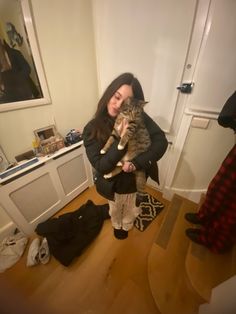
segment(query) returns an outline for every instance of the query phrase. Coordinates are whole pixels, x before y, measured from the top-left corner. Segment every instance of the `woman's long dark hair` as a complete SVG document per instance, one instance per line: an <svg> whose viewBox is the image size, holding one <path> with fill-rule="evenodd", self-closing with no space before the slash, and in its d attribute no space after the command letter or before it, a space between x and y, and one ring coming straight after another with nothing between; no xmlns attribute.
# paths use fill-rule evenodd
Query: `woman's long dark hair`
<svg viewBox="0 0 236 314"><path fill-rule="evenodd" d="M104 92L101 98L98 103L97 110L95 114L92 135L91 133L91 138L97 138L100 142L105 142L109 136L113 127L114 119L109 116L107 109L107 105L111 98L119 88L123 85L127 85L131 86L133 93L134 98L141 99L139 100L144 100L144 94L140 83L136 77L131 73L123 73L113 80Z"/></svg>

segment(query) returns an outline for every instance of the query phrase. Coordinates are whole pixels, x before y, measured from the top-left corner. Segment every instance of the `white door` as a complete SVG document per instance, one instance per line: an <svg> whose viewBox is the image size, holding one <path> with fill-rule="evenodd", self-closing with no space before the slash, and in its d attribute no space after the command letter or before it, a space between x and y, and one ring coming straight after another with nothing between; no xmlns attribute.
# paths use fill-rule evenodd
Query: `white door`
<svg viewBox="0 0 236 314"><path fill-rule="evenodd" d="M185 73L184 79L188 79L195 83L193 91L188 98L187 103L188 111L197 112L218 114L221 110L224 103L233 93L236 89L236 10L236 0L213 0L205 2L209 2L209 7L206 20L199 52L197 56L197 61L190 73ZM190 55L187 62L191 62L191 55ZM197 35L197 31L192 34L196 37Z"/></svg>
<svg viewBox="0 0 236 314"><path fill-rule="evenodd" d="M211 96L211 102L215 104L215 99L219 98L217 103L222 104L222 99L235 85L234 81L228 84L235 71L235 60L234 55L236 39L230 43L228 38L232 38L232 31L224 35L226 28L235 29L235 6L236 0L181 0L177 1L171 0L93 0L94 25L96 46L98 75L101 93L114 77L123 72L133 72L139 79L144 89L145 97L149 102L145 111L158 123L165 132L169 140L174 144L169 146L169 150L159 162L161 187L161 191L166 184L171 184L178 162L186 135L191 122L192 115L185 116L186 105L191 110L198 110L198 105L202 104L205 109L206 105L201 98L203 92ZM206 73L210 67L219 69L217 75L222 78L226 79L223 84L227 87L221 97L214 90L219 91L220 80L214 85L209 86L215 78L215 71L206 77ZM183 82L191 82L195 81L193 93L189 95L181 93L177 88ZM221 59L217 60L217 56L222 58L224 54L224 46L228 51L227 57L228 67L224 66ZM234 66L230 69L230 62Z"/></svg>
<svg viewBox="0 0 236 314"><path fill-rule="evenodd" d="M177 134L169 159L169 170L167 173L165 190L171 190L171 186L186 137L191 124L192 118L196 117L211 118L216 119L222 108L224 103L236 89L236 60L235 56L236 44L236 0L202 0L198 2L189 49L186 60L186 64L184 69L182 83L194 83L193 89L190 94L184 94L180 93L177 105L182 111L180 124L178 126L176 134ZM168 197L168 193L164 195Z"/></svg>

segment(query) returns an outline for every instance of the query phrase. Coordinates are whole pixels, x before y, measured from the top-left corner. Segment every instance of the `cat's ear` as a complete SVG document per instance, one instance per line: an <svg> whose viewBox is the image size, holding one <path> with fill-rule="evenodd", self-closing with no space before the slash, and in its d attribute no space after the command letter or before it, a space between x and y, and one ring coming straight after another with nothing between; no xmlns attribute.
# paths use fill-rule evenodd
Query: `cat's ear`
<svg viewBox="0 0 236 314"><path fill-rule="evenodd" d="M140 101L140 105L143 107L149 102L147 101Z"/></svg>

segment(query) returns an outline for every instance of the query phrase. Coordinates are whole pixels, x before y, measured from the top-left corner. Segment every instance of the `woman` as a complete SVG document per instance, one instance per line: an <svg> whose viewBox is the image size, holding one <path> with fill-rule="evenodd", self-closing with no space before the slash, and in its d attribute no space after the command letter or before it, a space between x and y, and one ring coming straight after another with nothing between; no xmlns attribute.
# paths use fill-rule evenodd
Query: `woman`
<svg viewBox="0 0 236 314"><path fill-rule="evenodd" d="M125 99L129 97L133 97L144 101L144 96L142 88L138 80L130 73L124 73L112 81L105 91L98 103L97 110L94 118L85 127L83 133L83 139L88 159L95 170L95 182L97 190L101 195L108 199L109 205L109 213L110 215L115 237L119 239L124 239L128 237L128 232L133 226L134 221L140 212L140 209L136 207L135 203L136 197L136 187L134 170L144 169L149 177L158 182L157 160L161 158L165 152L168 144L164 133L156 123L145 113L143 117L151 138L151 145L149 150L139 155L133 160L124 162L122 172L114 177L109 179L104 179L104 174L110 173L115 167L118 161L120 161L127 150L117 150L119 139L116 139L113 144L105 155L100 154L101 149L110 135L112 131L116 116L118 115L120 106ZM124 124L120 131L121 137L128 125Z"/></svg>

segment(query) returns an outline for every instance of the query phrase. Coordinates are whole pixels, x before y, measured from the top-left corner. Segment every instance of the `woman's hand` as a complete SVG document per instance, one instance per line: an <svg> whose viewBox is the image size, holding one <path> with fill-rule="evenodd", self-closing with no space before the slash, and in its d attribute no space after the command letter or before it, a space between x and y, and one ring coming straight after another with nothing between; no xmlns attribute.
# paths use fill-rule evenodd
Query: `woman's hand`
<svg viewBox="0 0 236 314"><path fill-rule="evenodd" d="M131 162L129 161L125 161L123 165L122 170L125 172L132 172L136 170L136 169L135 165Z"/></svg>

